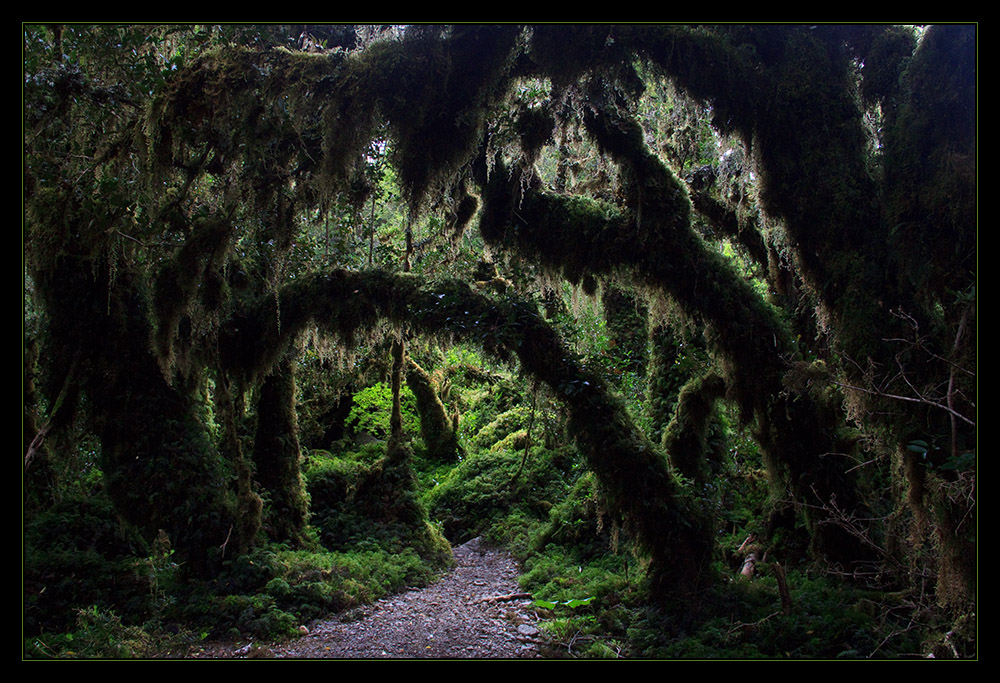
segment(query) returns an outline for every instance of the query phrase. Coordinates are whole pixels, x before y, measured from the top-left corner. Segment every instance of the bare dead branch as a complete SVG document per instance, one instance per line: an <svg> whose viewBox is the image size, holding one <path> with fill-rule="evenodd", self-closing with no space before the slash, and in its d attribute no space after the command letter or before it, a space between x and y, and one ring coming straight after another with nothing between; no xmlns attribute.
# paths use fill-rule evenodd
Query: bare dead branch
<svg viewBox="0 0 1000 683"><path fill-rule="evenodd" d="M946 406L924 398L916 398L887 393L879 390L867 389L853 385L839 382L834 382L837 386L869 394L891 399L927 405L940 409L952 414L973 427L976 427L975 422Z"/></svg>

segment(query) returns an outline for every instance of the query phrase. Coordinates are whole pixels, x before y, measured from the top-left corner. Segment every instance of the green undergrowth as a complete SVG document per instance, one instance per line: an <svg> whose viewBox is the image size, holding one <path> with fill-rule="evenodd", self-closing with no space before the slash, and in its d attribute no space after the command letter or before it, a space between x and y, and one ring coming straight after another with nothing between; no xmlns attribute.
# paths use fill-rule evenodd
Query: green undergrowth
<svg viewBox="0 0 1000 683"><path fill-rule="evenodd" d="M115 518L110 500L100 495L68 497L50 508L25 520L23 565L24 577L23 603L25 635L47 632L72 630L77 617L76 610L86 607L141 612L151 609L151 587L147 585L145 567L141 557L148 552L145 542L135 533L120 525Z"/></svg>
<svg viewBox="0 0 1000 683"><path fill-rule="evenodd" d="M599 484L593 474L576 467L571 450L554 453L534 448L521 476L523 486L511 485L512 473L520 467L520 455L484 450L467 458L425 496L432 518L438 519L454 542L477 536L510 549L522 563L521 588L532 595L546 637L545 656L556 658L742 659L890 659L922 657L938 648L966 658L974 640L974 616L951 623L926 624L931 605L921 605L917 596L874 589L824 572L800 554L786 567L790 601L783 604L772 562L760 563L752 579L739 576L741 554L721 550L738 544L765 508L753 452L734 457L732 467L742 467L747 486L724 492L737 512L721 517L716 583L697 594L652 600L644 559L628 541L628 534L605 508ZM776 540L774 548L788 549Z"/></svg>
<svg viewBox="0 0 1000 683"><path fill-rule="evenodd" d="M403 459L388 457L382 444L369 444L359 449L336 456L324 451L313 451L305 471L306 486L310 497L311 521L322 547L334 551L365 547L375 544L394 552L413 551L432 565L445 566L450 562L450 546L437 528L430 523L425 509L418 497L418 478L411 464L413 455Z"/></svg>
<svg viewBox="0 0 1000 683"><path fill-rule="evenodd" d="M263 548L234 560L227 574L197 599L192 601L186 615L194 623L210 615L210 636L236 638L247 636L262 638L279 638L292 633L300 626L329 614L365 604L413 585L424 585L436 575L436 569L423 560L413 549L387 549L372 541L345 551L334 552L323 550L291 550L280 547Z"/></svg>
<svg viewBox="0 0 1000 683"><path fill-rule="evenodd" d="M373 543L344 552L292 550L279 546L262 547L228 562L223 574L211 582L186 583L173 586L161 596L155 619L148 607L104 602L73 608L74 622L60 628L25 634L25 656L29 658L126 658L159 656L168 649L176 653L203 640L280 639L291 635L308 622L333 613L366 604L389 594L430 582L438 573L412 549L389 550Z"/></svg>
<svg viewBox="0 0 1000 683"><path fill-rule="evenodd" d="M94 578L74 573L75 593L63 595L57 604L36 599L47 587L31 590L35 598L27 609L33 618L26 621L24 651L25 658L125 658L161 656L168 650L176 654L204 640L280 639L291 635L314 619L372 602L384 596L430 582L441 570L421 558L413 548L389 549L372 542L360 543L348 551L293 550L280 546L263 547L229 561L220 577L208 582L182 582L176 567L160 570L158 584L152 572L140 572L145 560L133 558L129 564L110 565ZM102 564L96 560L81 567L86 571ZM66 560L85 559L83 554ZM125 588L129 596L117 594ZM66 589L54 585L53 591Z"/></svg>
<svg viewBox="0 0 1000 683"><path fill-rule="evenodd" d="M736 577L706 593L688 614L667 615L646 608L628 631L628 639L636 657L665 658L742 659L857 659L918 658L927 656L923 639L927 635L918 609L906 596L890 594L849 585L836 578L814 575L806 569L788 571L787 578L791 600L786 610L783 606L776 578L765 574L750 580Z"/></svg>
<svg viewBox="0 0 1000 683"><path fill-rule="evenodd" d="M457 545L480 535L490 542L506 546L517 555L523 555L527 548L531 533L546 520L553 505L564 498L576 477L582 473L581 457L571 448L549 450L540 445L519 450L498 449L478 452L467 457L425 494L424 498L430 515L440 523L447 538Z"/></svg>
<svg viewBox="0 0 1000 683"><path fill-rule="evenodd" d="M691 600L655 605L643 580L642 564L630 555L611 552L583 561L571 548L549 545L527 560L520 585L532 595L548 642L546 655L555 658L715 659L883 659L924 658L940 649L942 656L974 657L975 616L932 627L922 621L926 612L918 607L911 596L852 587L835 578L811 575L807 569L788 571L791 603L785 612L775 577L764 574L750 580L734 576Z"/></svg>
<svg viewBox="0 0 1000 683"><path fill-rule="evenodd" d="M149 544L116 517L110 501L102 494L65 500L25 522L24 657L29 658L138 658L177 654L206 639L282 639L315 619L367 603L414 586L426 585L451 563L450 546L416 499L415 476L407 461L389 461L379 445L372 444L341 458L321 452L311 454L305 473L314 513L304 541L296 548L283 544L264 544L225 561L219 574L208 580L193 578L177 560L165 533Z"/></svg>

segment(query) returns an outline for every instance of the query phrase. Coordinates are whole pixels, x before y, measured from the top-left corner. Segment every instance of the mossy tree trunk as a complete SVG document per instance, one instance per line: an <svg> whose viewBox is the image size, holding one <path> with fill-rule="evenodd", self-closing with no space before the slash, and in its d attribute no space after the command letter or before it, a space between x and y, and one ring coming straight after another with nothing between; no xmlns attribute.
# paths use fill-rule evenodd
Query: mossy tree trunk
<svg viewBox="0 0 1000 683"><path fill-rule="evenodd" d="M151 331L144 313L144 299L128 272L119 272L112 282L107 265L70 261L51 271L35 271L35 281L48 317L49 347L81 359L80 384L87 398L86 409L101 442L101 466L107 491L121 517L137 527L150 543L164 530L184 567L196 575L207 575L218 569L227 550L239 549L233 505L219 456L208 433L197 397L168 385L150 348Z"/></svg>
<svg viewBox="0 0 1000 683"><path fill-rule="evenodd" d="M278 364L260 387L257 405L257 425L253 454L257 481L267 494L270 503L264 521L269 537L279 542L302 543L308 518L308 507L301 472L297 422L295 408L294 361L286 359Z"/></svg>
<svg viewBox="0 0 1000 683"><path fill-rule="evenodd" d="M397 461L407 460L409 452L404 441L401 399L402 386L406 369L406 346L404 329L400 328L398 337L392 343L391 387L392 399L390 422L390 432L387 450L390 460ZM411 269L411 257L413 249L412 234L412 221L410 216L406 223L404 237L403 272L408 273Z"/></svg>
<svg viewBox="0 0 1000 683"><path fill-rule="evenodd" d="M405 361L405 342L401 339L394 339L391 346L391 352L392 360L390 374L391 400L389 437L387 447L387 452L391 460L406 460L406 454L402 417L401 395Z"/></svg>
<svg viewBox="0 0 1000 683"><path fill-rule="evenodd" d="M440 398L433 378L414 361L409 360L406 376L406 381L416 400L416 406L420 420L420 430L429 457L444 462L456 462L462 453L458 440L457 423L458 416L449 416L443 403Z"/></svg>
<svg viewBox="0 0 1000 683"><path fill-rule="evenodd" d="M49 454L48 436L53 427L52 422L58 418L58 405L62 402L57 398L49 414L48 419L43 422L39 414L38 397L35 382L36 365L39 348L38 340L32 336L25 339L23 375L23 450L25 455L23 480L24 502L26 509L33 511L44 509L56 501L57 491L54 472Z"/></svg>
<svg viewBox="0 0 1000 683"><path fill-rule="evenodd" d="M718 419L716 403L725 396L725 381L713 372L707 375L696 377L681 390L674 416L663 434L663 446L675 468L683 475L702 487L709 484L712 470L708 442L709 431L713 422Z"/></svg>
<svg viewBox="0 0 1000 683"><path fill-rule="evenodd" d="M687 377L682 376L682 347L676 333L668 324L658 323L650 328L650 349L647 378L645 411L650 422L650 436L657 443L661 442L663 433L673 414L677 400L677 396Z"/></svg>
<svg viewBox="0 0 1000 683"><path fill-rule="evenodd" d="M240 431L240 422L244 419L245 401L242 392L232 386L232 380L220 372L216 378L214 401L218 419L222 426L222 431L219 448L235 475L237 522L239 549L242 552L255 543L261 529L263 501L253 485L252 469L244 453Z"/></svg>

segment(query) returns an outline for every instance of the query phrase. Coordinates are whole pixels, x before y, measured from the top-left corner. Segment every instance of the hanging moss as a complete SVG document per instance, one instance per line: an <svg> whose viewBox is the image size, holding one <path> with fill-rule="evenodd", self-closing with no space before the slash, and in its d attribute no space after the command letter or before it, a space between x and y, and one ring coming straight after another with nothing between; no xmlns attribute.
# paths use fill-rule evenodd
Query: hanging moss
<svg viewBox="0 0 1000 683"><path fill-rule="evenodd" d="M520 112L514 126L520 138L520 145L525 154L528 163L533 164L538 159L543 147L551 141L555 127L555 121L550 112L545 109L535 108L527 108Z"/></svg>
<svg viewBox="0 0 1000 683"><path fill-rule="evenodd" d="M479 207L479 202L478 198L462 189L462 193L457 206L455 209L452 222L452 233L451 238L453 243L458 243L477 212Z"/></svg>
<svg viewBox="0 0 1000 683"><path fill-rule="evenodd" d="M446 29L428 26L421 30L415 26L402 41L377 44L345 61L338 78L336 97L327 108L325 137L331 159L344 158L341 149L358 149L357 140L373 129L375 111L388 122L395 142L393 154L399 178L411 202L419 203L429 187L464 164L479 145L488 107L505 94L509 58L520 29L515 26L457 26ZM344 168L343 162L327 168Z"/></svg>
<svg viewBox="0 0 1000 683"><path fill-rule="evenodd" d="M188 356L192 340L179 340L181 323L201 294L200 303L212 313L222 306L224 283L218 276L234 232L232 226L228 221L212 218L201 222L194 228L192 236L177 253L173 259L164 264L156 279L153 298L153 312L157 323L154 346L166 375L170 377L176 371L185 376L191 371Z"/></svg>

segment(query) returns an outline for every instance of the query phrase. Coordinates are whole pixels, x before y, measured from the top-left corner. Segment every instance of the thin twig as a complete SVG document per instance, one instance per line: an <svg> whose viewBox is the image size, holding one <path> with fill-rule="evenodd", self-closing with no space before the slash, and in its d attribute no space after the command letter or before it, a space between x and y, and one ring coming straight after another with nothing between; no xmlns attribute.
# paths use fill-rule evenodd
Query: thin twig
<svg viewBox="0 0 1000 683"><path fill-rule="evenodd" d="M536 379L533 388L531 410L526 434L524 452L519 468L511 480L512 485L517 481L526 463L529 453L529 448L531 444L531 432L535 416L538 388L538 380Z"/></svg>
<svg viewBox="0 0 1000 683"><path fill-rule="evenodd" d="M883 397L898 400L928 405L938 408L947 412L962 420L971 426L976 427L975 422L946 406L924 398L915 398L888 393L876 390L867 389L853 385L839 382L834 382L837 386Z"/></svg>

